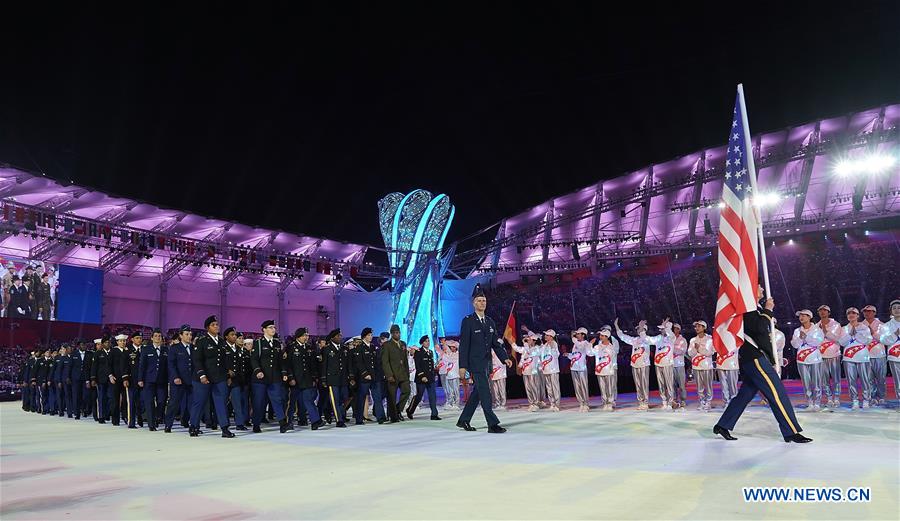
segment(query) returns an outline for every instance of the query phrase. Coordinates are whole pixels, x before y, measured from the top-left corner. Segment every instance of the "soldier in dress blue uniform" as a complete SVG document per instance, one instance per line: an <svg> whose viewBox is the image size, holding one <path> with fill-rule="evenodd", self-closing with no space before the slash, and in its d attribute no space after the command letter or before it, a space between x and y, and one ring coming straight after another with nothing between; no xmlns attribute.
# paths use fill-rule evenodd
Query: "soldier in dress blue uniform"
<svg viewBox="0 0 900 521"><path fill-rule="evenodd" d="M327 387L327 394L325 398L330 406L336 422L336 427L343 428L347 427L344 420L346 414L343 405L344 401L348 395L349 379L349 359L347 351L341 346L342 336L340 328L330 331L326 339L326 343L321 352L321 377Z"/></svg>
<svg viewBox="0 0 900 521"><path fill-rule="evenodd" d="M83 399L85 387L85 380L83 379L84 363L85 354L83 341L78 340L75 344L74 348L71 354L71 360L67 377L68 397L68 416L76 419L80 419L83 408Z"/></svg>
<svg viewBox="0 0 900 521"><path fill-rule="evenodd" d="M109 417L109 397L110 377L112 372L109 348L109 344L110 340L108 335L104 335L101 339L95 340L95 344L98 346L94 355L91 368L91 386L95 391L94 395L95 401L96 419L100 424L104 424Z"/></svg>
<svg viewBox="0 0 900 521"><path fill-rule="evenodd" d="M59 370L57 384L58 389L57 393L58 409L58 415L61 417L67 415L70 419L74 414L70 407L71 399L71 380L70 376L71 366L71 346L64 343L60 349L59 363Z"/></svg>
<svg viewBox="0 0 900 521"><path fill-rule="evenodd" d="M32 412L32 398L33 388L31 380L31 376L34 370L34 366L37 359L35 351L31 351L29 356L23 364L20 379L22 383L22 409L27 412Z"/></svg>
<svg viewBox="0 0 900 521"><path fill-rule="evenodd" d="M168 346L164 345L162 331L156 328L151 335L151 344L141 349L138 371L137 382L140 389L144 407L144 414L150 431L156 431L159 424L164 416L168 381Z"/></svg>
<svg viewBox="0 0 900 521"><path fill-rule="evenodd" d="M358 386L354 408L354 418L357 425L363 424L366 411L365 401L367 396L371 393L373 402L373 410L378 423L382 424L386 421L383 403L383 370L380 351L372 344L373 332L372 328L366 327L360 332L361 343L352 353L352 370L355 375Z"/></svg>
<svg viewBox="0 0 900 521"><path fill-rule="evenodd" d="M49 388L49 400L48 407L50 415L57 415L60 409L62 386L61 378L62 374L63 360L59 351L55 350L51 352L51 367L48 384Z"/></svg>
<svg viewBox="0 0 900 521"><path fill-rule="evenodd" d="M254 342L251 354L253 415L253 433L261 432L260 424L265 413L267 396L271 403L274 413L280 424L280 433L289 431L284 413L284 406L282 398L282 390L283 382L287 381L287 375L282 373L282 350L280 341L276 338L277 329L274 320L266 320L261 325L263 336Z"/></svg>
<svg viewBox="0 0 900 521"><path fill-rule="evenodd" d="M302 427L307 424L307 414L312 430L316 430L323 425L316 403L320 358L317 348L310 342L307 328L301 327L295 331L294 340L287 352L286 364L284 369L287 373L291 397L288 414L288 422L292 421L293 410L296 410L299 418L299 423Z"/></svg>
<svg viewBox="0 0 900 521"><path fill-rule="evenodd" d="M37 393L35 399L35 410L41 414L46 414L49 412L47 408L48 404L48 394L49 388L48 381L50 377L50 372L52 368L52 360L50 357L50 349L43 351L43 356L36 361L35 378Z"/></svg>
<svg viewBox="0 0 900 521"><path fill-rule="evenodd" d="M492 410L488 376L492 366L491 350L510 368L512 364L495 323L485 312L487 300L480 284L476 284L472 295L475 312L463 318L460 330L459 361L459 371L461 381L474 381L474 387L458 420L457 426L467 431L477 430L469 424L479 401L488 424L488 433L503 433L507 430L499 425L499 420Z"/></svg>
<svg viewBox="0 0 900 521"><path fill-rule="evenodd" d="M741 388L732 400L712 431L729 441L738 439L730 434L747 405L752 401L758 391L762 393L769 404L773 414L778 422L785 442L806 443L813 440L800 434L801 428L794 413L792 405L781 380L773 368L774 356L771 340L771 329L773 325L774 300L770 298L765 301L765 305L743 314L743 323L745 342L738 348L739 364L742 380ZM757 294L758 299L763 293L761 286Z"/></svg>
<svg viewBox="0 0 900 521"><path fill-rule="evenodd" d="M221 426L222 438L231 438L235 436L229 429L230 423L226 406L226 401L228 396L227 371L223 342L218 336L219 326L217 317L213 315L207 318L204 323L206 334L200 336L196 342L192 354L193 372L193 384L191 413L190 420L190 436L195 437L202 433L199 428L201 416L206 409L211 395L218 422Z"/></svg>
<svg viewBox="0 0 900 521"><path fill-rule="evenodd" d="M191 356L193 349L191 342L193 334L190 325L185 324L180 327L178 342L170 346L168 359L169 393L165 416L165 432L170 433L173 425L176 412L180 414L182 427L189 428L189 413L192 390L193 368Z"/></svg>
<svg viewBox="0 0 900 521"><path fill-rule="evenodd" d="M243 346L238 343L238 334L235 327L227 327L224 333L224 346L229 400L234 413L236 430L246 430L247 411L243 394L246 385L247 367L249 363L249 353L244 351Z"/></svg>
<svg viewBox="0 0 900 521"><path fill-rule="evenodd" d="M130 368L130 354L126 345L128 334L119 334L115 336L116 346L110 349L109 355L111 372L109 378L110 385L108 399L110 403L111 423L116 426L120 425L121 419L124 411L127 421L130 410L130 398L125 384Z"/></svg>
<svg viewBox="0 0 900 521"><path fill-rule="evenodd" d="M98 415L96 393L97 395L96 382L92 381L92 374L95 356L100 347L101 339L95 339L86 346L93 349L85 349L84 354L82 370L82 379L85 386L83 393L83 403L82 416L92 416L95 421L99 420Z"/></svg>

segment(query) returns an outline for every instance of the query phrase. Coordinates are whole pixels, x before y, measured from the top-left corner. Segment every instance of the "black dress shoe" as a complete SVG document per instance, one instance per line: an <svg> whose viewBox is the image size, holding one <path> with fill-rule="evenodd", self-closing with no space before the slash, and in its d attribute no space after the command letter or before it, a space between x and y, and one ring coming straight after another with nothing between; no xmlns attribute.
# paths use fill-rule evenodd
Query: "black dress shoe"
<svg viewBox="0 0 900 521"><path fill-rule="evenodd" d="M389 423L394 424L394 423L398 423L400 420L395 418L391 418L393 419L390 419Z"/></svg>
<svg viewBox="0 0 900 521"><path fill-rule="evenodd" d="M433 420L441 420L441 418L440 417L436 415L432 415L430 419Z"/></svg>
<svg viewBox="0 0 900 521"><path fill-rule="evenodd" d="M365 422L363 421L355 421L354 425L364 425Z"/></svg>
<svg viewBox="0 0 900 521"><path fill-rule="evenodd" d="M784 439L786 443L794 442L795 443L808 443L813 441L812 439L804 436L799 433L796 433L791 436Z"/></svg>
<svg viewBox="0 0 900 521"><path fill-rule="evenodd" d="M398 420L401 422L407 421L406 420L401 414L399 417L398 415Z"/></svg>
<svg viewBox="0 0 900 521"><path fill-rule="evenodd" d="M377 423L380 425L385 423L386 421L386 419L385 418L381 418L377 420Z"/></svg>
<svg viewBox="0 0 900 521"><path fill-rule="evenodd" d="M348 426L343 422L336 424L336 427L339 428L345 428Z"/></svg>
<svg viewBox="0 0 900 521"><path fill-rule="evenodd" d="M468 423L470 422L466 422L458 421L456 425L456 426L465 430L466 431L475 431L477 430Z"/></svg>
<svg viewBox="0 0 900 521"><path fill-rule="evenodd" d="M228 428L223 426L221 430L222 431L221 436L224 438L234 438L235 434L231 432Z"/></svg>
<svg viewBox="0 0 900 521"><path fill-rule="evenodd" d="M258 426L253 426L252 431L254 433L260 433L262 432L260 427Z"/></svg>
<svg viewBox="0 0 900 521"><path fill-rule="evenodd" d="M309 425L308 421L300 421L299 423L298 421L298 426L303 427L305 427Z"/></svg>
<svg viewBox="0 0 900 521"><path fill-rule="evenodd" d="M285 420L282 420L279 425L281 426L279 427L280 433L284 433L288 432L288 426Z"/></svg>
<svg viewBox="0 0 900 521"><path fill-rule="evenodd" d="M157 429L156 427L151 425L149 428L150 433L151 432L153 432L157 431Z"/></svg>
<svg viewBox="0 0 900 521"><path fill-rule="evenodd" d="M411 420L413 419L413 414L411 410L409 409L406 410L407 417Z"/></svg>
<svg viewBox="0 0 900 521"><path fill-rule="evenodd" d="M314 422L311 425L311 430L315 431L316 430L317 430L324 425L324 422L322 420L318 420L320 421Z"/></svg>
<svg viewBox="0 0 900 521"><path fill-rule="evenodd" d="M166 433L170 433L172 432L170 427L165 427L164 432Z"/></svg>
<svg viewBox="0 0 900 521"><path fill-rule="evenodd" d="M243 425L239 425L235 427L237 429L235 430L244 431L249 430Z"/></svg>
<svg viewBox="0 0 900 521"><path fill-rule="evenodd" d="M190 437L198 437L200 433L199 431L200 430L190 429L189 433Z"/></svg>
<svg viewBox="0 0 900 521"><path fill-rule="evenodd" d="M490 433L505 433L507 430L499 425L489 426L488 431Z"/></svg>
<svg viewBox="0 0 900 521"><path fill-rule="evenodd" d="M104 420L98 420L98 423L100 424L104 424L107 422Z"/></svg>
<svg viewBox="0 0 900 521"><path fill-rule="evenodd" d="M128 428L131 429L137 429L137 426L131 425L129 425Z"/></svg>
<svg viewBox="0 0 900 521"><path fill-rule="evenodd" d="M181 421L181 426L184 428L190 428L188 422L183 421L182 423Z"/></svg>
<svg viewBox="0 0 900 521"><path fill-rule="evenodd" d="M728 430L718 425L715 425L713 430L714 434L720 435L725 439L731 441L737 440L737 438L732 436Z"/></svg>
<svg viewBox="0 0 900 521"><path fill-rule="evenodd" d="M144 427L144 422L142 421L138 421L138 426L142 428Z"/></svg>
<svg viewBox="0 0 900 521"><path fill-rule="evenodd" d="M286 426L287 430L293 431L294 429L294 425L291 423L287 423Z"/></svg>

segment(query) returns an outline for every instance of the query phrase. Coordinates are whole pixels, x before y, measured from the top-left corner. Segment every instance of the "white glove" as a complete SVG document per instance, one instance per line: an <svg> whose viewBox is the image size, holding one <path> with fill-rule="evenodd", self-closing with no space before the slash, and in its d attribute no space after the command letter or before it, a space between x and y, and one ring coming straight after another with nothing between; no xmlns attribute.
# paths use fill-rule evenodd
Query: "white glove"
<svg viewBox="0 0 900 521"><path fill-rule="evenodd" d="M20 314L24 314L25 313L23 309L21 307L17 307L17 310Z"/></svg>

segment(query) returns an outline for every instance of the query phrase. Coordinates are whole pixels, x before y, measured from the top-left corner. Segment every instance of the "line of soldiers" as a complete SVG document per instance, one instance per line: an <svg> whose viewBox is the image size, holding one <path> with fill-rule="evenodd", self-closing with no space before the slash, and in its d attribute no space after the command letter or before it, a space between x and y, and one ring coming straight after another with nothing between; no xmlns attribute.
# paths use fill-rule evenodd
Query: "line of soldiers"
<svg viewBox="0 0 900 521"><path fill-rule="evenodd" d="M127 425L128 429L147 426L152 432L161 426L171 433L177 419L191 436L199 436L201 421L210 430L220 429L222 437L231 438L232 417L236 430L262 431L262 422L276 420L282 433L293 430L295 424L317 430L327 423L346 428L348 408L353 410L354 424L361 425L368 421L397 423L404 420L403 411L410 420L424 395L428 394L432 420L441 420L437 413L435 356L427 336L420 339L419 346L409 347L400 339L399 325L391 326L390 335L382 333L379 345L374 344L372 328L365 328L357 338L345 343L340 328L312 344L307 328L298 328L290 342L283 346L273 320L263 321L259 338L245 338L233 327L228 327L220 337L218 319L212 315L204 321L204 332L194 338L191 326L183 325L169 344L164 342L162 331L154 330L147 344L140 331L115 336L113 347L108 336L94 340L95 349L87 350L83 342L64 346L58 351L33 351L22 367L23 410L78 419L91 417L100 424ZM416 394L408 406L411 378L416 384ZM376 418L368 418L369 403ZM410 372L409 358L415 368Z"/></svg>

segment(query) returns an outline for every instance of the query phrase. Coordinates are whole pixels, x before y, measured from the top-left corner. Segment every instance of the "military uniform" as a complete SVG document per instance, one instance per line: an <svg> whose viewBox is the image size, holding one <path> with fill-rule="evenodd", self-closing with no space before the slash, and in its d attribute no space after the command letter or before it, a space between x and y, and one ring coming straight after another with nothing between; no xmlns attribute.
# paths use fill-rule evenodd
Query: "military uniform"
<svg viewBox="0 0 900 521"><path fill-rule="evenodd" d="M345 411L343 406L344 400L348 397L350 370L348 352L330 338L321 352L322 359L320 373L327 388L326 398L331 406L338 427L344 426Z"/></svg>
<svg viewBox="0 0 900 521"><path fill-rule="evenodd" d="M283 372L287 375L290 388L290 395L287 410L288 423L293 422L293 415L297 415L300 425L307 425L307 416L316 429L321 420L316 403L317 393L316 383L319 374L320 358L315 345L308 343L300 343L295 341L288 347Z"/></svg>
<svg viewBox="0 0 900 521"><path fill-rule="evenodd" d="M225 355L224 343L219 337L206 333L197 339L192 355L192 361L194 370L190 422L190 426L196 434L199 430L201 417L206 408L211 396L218 422L222 429L223 436L227 437L230 423L226 406L228 394L227 378L228 378ZM209 383L204 384L200 379L205 376Z"/></svg>
<svg viewBox="0 0 900 521"><path fill-rule="evenodd" d="M407 346L402 340L396 341L390 339L381 345L381 362L386 381L388 414L392 422L400 421L400 411L403 411L410 394L409 375L409 368L407 356ZM398 387L400 391L399 400L397 396Z"/></svg>
<svg viewBox="0 0 900 521"><path fill-rule="evenodd" d="M363 341L353 352L352 366L358 386L354 408L354 416L357 423L363 422L366 413L365 406L366 397L371 393L373 404L373 411L377 420L382 423L385 419L385 412L383 404L383 369L380 351L372 344L367 344Z"/></svg>
<svg viewBox="0 0 900 521"><path fill-rule="evenodd" d="M193 346L180 342L169 346L168 361L169 390L165 416L165 427L167 431L171 430L176 414L180 415L182 426L188 429L192 389L193 373L192 354ZM182 331L190 331L189 327L183 326ZM179 384L174 380L179 380Z"/></svg>
<svg viewBox="0 0 900 521"><path fill-rule="evenodd" d="M488 377L492 364L491 351L494 351L503 363L509 359L495 323L489 316L479 317L476 312L463 318L460 329L459 362L461 369L466 369L474 383L474 388L470 394L457 423L468 425L471 420L477 406L480 403L489 428L498 427L500 422L492 408Z"/></svg>
<svg viewBox="0 0 900 521"><path fill-rule="evenodd" d="M772 364L773 351L771 342L772 312L766 309L760 308L743 314L744 335L748 339L740 346L738 355L740 368L743 377L741 386L737 394L731 401L715 427L732 430L746 407L753 399L757 392L761 392L769 404L772 412L778 422L782 434L787 442L802 431L784 387Z"/></svg>
<svg viewBox="0 0 900 521"><path fill-rule="evenodd" d="M96 407L96 420L100 423L105 423L110 414L109 404L110 405L109 394L110 384L109 377L112 373L111 359L109 350L101 348L95 352L91 367L91 379L92 387L96 389L95 397Z"/></svg>
<svg viewBox="0 0 900 521"><path fill-rule="evenodd" d="M142 348L140 355L139 370L137 380L143 384L141 391L144 407L144 414L150 430L154 430L164 417L168 382L168 345L151 345Z"/></svg>
<svg viewBox="0 0 900 521"><path fill-rule="evenodd" d="M270 401L276 417L282 425L286 424L282 392L282 350L280 341L274 337L270 339L263 337L254 341L251 357L252 374L251 379L253 406L252 420L255 431L258 431L266 408L266 397Z"/></svg>
<svg viewBox="0 0 900 521"><path fill-rule="evenodd" d="M246 397L249 392L249 371L250 357L249 352L245 351L241 345L232 345L226 341L224 346L225 354L226 371L230 378L229 395L231 406L234 411L235 423L239 430L244 430L248 416Z"/></svg>
<svg viewBox="0 0 900 521"><path fill-rule="evenodd" d="M129 428L134 428L137 421L143 426L141 399L141 389L137 384L139 377L139 366L141 350L141 346L132 344L126 347L128 371L127 375L124 379L127 383L127 388L125 389L126 399L125 404L128 408L126 412L126 418Z"/></svg>
<svg viewBox="0 0 900 521"><path fill-rule="evenodd" d="M415 378L417 385L415 397L406 412L408 417L412 420L413 414L427 391L432 419L439 419L438 415L435 383L435 367L433 350L420 348L415 351L413 356L415 367Z"/></svg>
<svg viewBox="0 0 900 521"><path fill-rule="evenodd" d="M110 349L109 353L111 373L113 377L114 381L110 381L109 393L107 398L110 404L110 412L112 424L118 426L120 423L124 404L126 414L130 412L130 398L124 386L124 380L130 369L129 353L123 348L117 346Z"/></svg>

